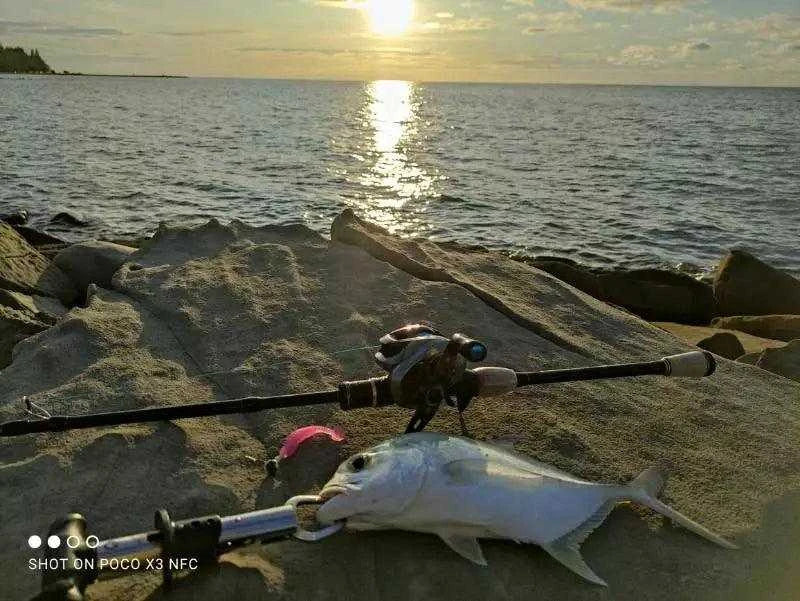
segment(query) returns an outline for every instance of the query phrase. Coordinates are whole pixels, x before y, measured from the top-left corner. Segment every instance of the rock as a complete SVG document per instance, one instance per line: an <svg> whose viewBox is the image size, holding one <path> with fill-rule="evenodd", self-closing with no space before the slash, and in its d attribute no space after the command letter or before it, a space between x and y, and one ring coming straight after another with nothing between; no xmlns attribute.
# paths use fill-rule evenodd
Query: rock
<svg viewBox="0 0 800 601"><path fill-rule="evenodd" d="M401 239L345 215L332 242L302 227L252 227L211 223L199 228L163 228L136 255L140 270L124 263L112 280L113 290L98 288L87 307L76 307L53 327L16 345L13 363L0 374L0 419L18 419L23 395L52 413L82 413L334 388L340 380L378 375L371 349L380 335L400 324L428 318L445 332L462 331L489 344L489 364L528 370L649 359L692 349L671 335L598 300L533 267L490 252L445 250L435 244ZM517 451L596 481L619 483L660 460L673 467L664 498L677 509L742 545L736 552L719 548L640 509L618 508L583 548L589 562L612 586L614 601L722 599L793 599L797 589L783 582L800 570L796 506L800 484L798 383L746 365L722 360L715 376L700 381L648 377L523 388L502 397L475 399L464 417L477 439L514 439ZM90 512L91 530L105 537L147 530L154 508L165 506L177 517L230 513L280 505L290 496L318 491L339 459L403 431L411 415L398 407L343 412L335 405L4 439L0 447L0 491L4 491L0 540L19 542L0 546L0 573L5 598L32 598L40 580L24 568L31 556L25 541L67 510ZM186 574L173 594L198 601L226 598L300 600L345 596L354 601L382 598L410 600L585 599L608 595L583 582L534 547L499 540L484 543L489 568L478 568L453 553L436 538L407 532L344 533L313 546L287 541L229 553L217 568ZM311 423L335 425L347 432L347 444L304 451L282 465L279 479L265 479L263 465L293 428ZM164 597L157 573L92 584L90 597L109 601L139 601ZM445 410L431 423L430 430L458 434L458 418Z"/></svg>
<svg viewBox="0 0 800 601"><path fill-rule="evenodd" d="M734 334L726 332L713 334L713 335L698 342L697 346L703 349L725 358L733 360L745 354L745 349L739 340Z"/></svg>
<svg viewBox="0 0 800 601"><path fill-rule="evenodd" d="M26 210L20 210L13 213L2 215L0 215L0 220L10 225L24 225L28 220L28 214Z"/></svg>
<svg viewBox="0 0 800 601"><path fill-rule="evenodd" d="M41 230L22 225L14 225L14 229L30 244L35 247L48 246L64 245L68 244L65 240Z"/></svg>
<svg viewBox="0 0 800 601"><path fill-rule="evenodd" d="M15 225L14 228L17 233L44 256L51 260L59 252L68 246L69 243L47 232L21 225Z"/></svg>
<svg viewBox="0 0 800 601"><path fill-rule="evenodd" d="M758 367L800 382L800 339L789 342L785 347L773 349L766 349L760 356L756 364Z"/></svg>
<svg viewBox="0 0 800 601"><path fill-rule="evenodd" d="M765 348L780 347L784 345L783 341L762 338L738 331L719 328L679 324L672 322L653 322L654 325L671 333L680 339L693 346L697 346L700 341L720 333L728 333L735 336L743 347L745 353L759 353Z"/></svg>
<svg viewBox="0 0 800 601"><path fill-rule="evenodd" d="M770 266L749 253L741 250L733 250L722 261L717 271L714 282L714 291L719 316L800 314L800 281L787 273Z"/></svg>
<svg viewBox="0 0 800 601"><path fill-rule="evenodd" d="M707 324L713 316L715 308L713 290L710 286L693 278L689 275L661 270L645 269L626 271L611 271L600 275L601 298L606 301L623 307L648 320L673 321L690 324Z"/></svg>
<svg viewBox="0 0 800 601"><path fill-rule="evenodd" d="M53 225L76 226L82 227L88 225L88 221L81 218L68 212L59 212L50 219L50 223Z"/></svg>
<svg viewBox="0 0 800 601"><path fill-rule="evenodd" d="M537 258L529 263L534 266L601 300L623 307L648 320L669 321L691 324L707 324L714 315L714 297L712 288L707 284L698 281L686 274L653 269L633 270L591 270L569 260L548 257L544 259Z"/></svg>
<svg viewBox="0 0 800 601"><path fill-rule="evenodd" d="M129 256L138 249L109 242L94 240L71 245L57 254L53 262L72 279L78 289L84 292L89 284L94 283L102 287L109 288L114 274L129 258Z"/></svg>
<svg viewBox="0 0 800 601"><path fill-rule="evenodd" d="M0 305L0 370L11 364L12 353L14 346L22 340L46 329L49 325L37 319L35 315L28 311L16 309L6 306Z"/></svg>
<svg viewBox="0 0 800 601"><path fill-rule="evenodd" d="M712 322L712 326L725 329L741 331L754 336L788 342L794 339L800 339L800 315L766 315L762 316L736 316L715 318Z"/></svg>
<svg viewBox="0 0 800 601"><path fill-rule="evenodd" d="M603 295L601 282L597 276L587 269L582 267L574 261L568 259L552 258L537 258L530 262L531 265L548 273L590 295L602 300Z"/></svg>
<svg viewBox="0 0 800 601"><path fill-rule="evenodd" d="M67 312L67 308L57 299L50 297L35 295L31 296L17 291L4 290L0 289L0 305L15 309L29 312L38 320L48 323L55 323L59 318L64 316Z"/></svg>
<svg viewBox="0 0 800 601"><path fill-rule="evenodd" d="M75 288L64 273L23 239L15 230L5 223L0 223L0 288L18 291L31 295L39 295L55 297L68 306L74 301L77 295Z"/></svg>
<svg viewBox="0 0 800 601"><path fill-rule="evenodd" d="M759 351L757 352L753 352L742 355L736 359L737 362L749 364L755 366L760 358L763 351Z"/></svg>

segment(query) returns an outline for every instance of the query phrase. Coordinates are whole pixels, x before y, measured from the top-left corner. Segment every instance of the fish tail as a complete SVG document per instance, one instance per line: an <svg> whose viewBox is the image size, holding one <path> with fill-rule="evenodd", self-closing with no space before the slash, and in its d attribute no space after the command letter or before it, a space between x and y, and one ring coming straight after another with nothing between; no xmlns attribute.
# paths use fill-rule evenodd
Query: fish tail
<svg viewBox="0 0 800 601"><path fill-rule="evenodd" d="M639 503L648 507L683 527L708 540L728 549L734 549L739 548L700 524L685 516L656 498L662 489L666 480L666 475L663 471L656 468L649 468L644 471L624 488L625 497L632 501Z"/></svg>

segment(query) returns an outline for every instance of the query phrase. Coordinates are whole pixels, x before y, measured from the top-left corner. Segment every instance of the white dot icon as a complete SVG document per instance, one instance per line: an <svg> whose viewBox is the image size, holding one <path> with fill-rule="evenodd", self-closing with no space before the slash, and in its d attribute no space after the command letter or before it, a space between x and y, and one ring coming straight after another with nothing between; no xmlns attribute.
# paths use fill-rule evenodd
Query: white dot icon
<svg viewBox="0 0 800 601"><path fill-rule="evenodd" d="M36 535L33 535L29 537L28 542L29 547L33 549L37 549L41 547L42 543L42 538Z"/></svg>
<svg viewBox="0 0 800 601"><path fill-rule="evenodd" d="M60 545L61 541L59 537L55 535L52 535L48 537L47 542L48 546L52 549L57 549Z"/></svg>

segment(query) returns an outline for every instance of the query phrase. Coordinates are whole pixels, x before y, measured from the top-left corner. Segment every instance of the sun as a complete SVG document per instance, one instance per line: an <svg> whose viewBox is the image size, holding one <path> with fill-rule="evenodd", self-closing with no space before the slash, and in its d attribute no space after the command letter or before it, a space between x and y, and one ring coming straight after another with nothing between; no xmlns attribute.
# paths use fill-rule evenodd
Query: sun
<svg viewBox="0 0 800 601"><path fill-rule="evenodd" d="M414 4L413 0L367 0L365 9L369 18L372 30L375 34L390 36L400 35L406 31L411 23L414 13Z"/></svg>

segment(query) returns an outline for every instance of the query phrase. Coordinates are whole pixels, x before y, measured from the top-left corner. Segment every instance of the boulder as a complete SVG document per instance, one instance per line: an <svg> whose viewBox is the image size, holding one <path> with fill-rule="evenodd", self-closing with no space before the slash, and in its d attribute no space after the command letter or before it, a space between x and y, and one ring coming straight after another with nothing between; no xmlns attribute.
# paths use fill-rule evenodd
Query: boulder
<svg viewBox="0 0 800 601"><path fill-rule="evenodd" d="M112 277L137 249L105 241L92 240L71 245L57 254L54 259L54 263L70 277L80 291L84 292L89 284L94 283L106 288L111 286Z"/></svg>
<svg viewBox="0 0 800 601"><path fill-rule="evenodd" d="M11 225L24 225L28 220L28 212L24 210L20 210L15 212L7 214L0 215L0 221L7 223Z"/></svg>
<svg viewBox="0 0 800 601"><path fill-rule="evenodd" d="M199 228L163 227L135 257L141 268L125 263L113 278L111 291L99 287L86 307L77 307L50 329L16 345L13 363L0 374L0 419L21 419L20 398L25 395L52 414L128 409L334 388L339 381L378 375L372 354L378 337L400 324L427 319L449 334L458 330L488 343L490 364L527 370L644 360L692 349L678 339L531 266L489 252L446 250L435 244L402 239L344 216L332 241L304 228L209 224ZM800 481L799 412L800 384L750 366L721 360L715 376L700 380L647 377L541 386L474 400L464 416L473 435L482 440L508 438L519 452L597 482L621 483L658 461L672 467L663 498L677 509L741 545L737 552L718 548L641 508L618 507L582 548L588 563L611 585L609 590L589 586L534 546L499 540L484 542L488 568L465 561L432 536L399 532L343 533L314 545L285 541L233 551L216 567L188 573L175 583L174 598L202 601L231 597L256 600L386 599L463 601L613 598L617 601L762 600L795 600L800 532L796 511ZM41 577L26 568L32 553L24 543L32 533L45 533L51 521L67 511L85 511L92 531L106 537L151 529L153 510L167 506L176 518L247 511L282 504L290 496L318 491L340 459L403 431L411 415L400 407L342 412L333 405L45 434L1 441L0 491L4 492L0 539L17 543L0 545L0 574L5 599L31 599ZM347 443L304 449L282 465L277 480L265 477L263 466L291 430L308 423L330 424L347 432ZM165 598L158 572L150 572L92 584L88 596L106 601L139 601ZM453 434L461 431L456 413L443 410L428 429Z"/></svg>
<svg viewBox="0 0 800 601"><path fill-rule="evenodd" d="M714 327L743 332L758 337L788 342L795 339L800 339L800 315L766 315L762 316L742 316L720 317L714 319L711 325Z"/></svg>
<svg viewBox="0 0 800 601"><path fill-rule="evenodd" d="M624 308L648 320L669 321L691 324L707 324L714 315L714 297L712 287L685 274L653 269L631 270L602 270L583 267L571 260L548 257L531 260L530 264L601 300Z"/></svg>
<svg viewBox="0 0 800 601"><path fill-rule="evenodd" d="M785 272L770 266L749 253L741 250L733 250L723 260L718 268L714 282L714 294L716 299L718 316L800 314L800 281Z"/></svg>
<svg viewBox="0 0 800 601"><path fill-rule="evenodd" d="M27 311L43 322L50 323L54 323L67 313L67 308L57 299L50 297L35 295L29 295L16 291L12 291L0 289L0 305L23 311Z"/></svg>
<svg viewBox="0 0 800 601"><path fill-rule="evenodd" d="M756 365L761 368L791 379L800 382L800 339L789 342L785 347L773 349L766 349L759 358Z"/></svg>
<svg viewBox="0 0 800 601"><path fill-rule="evenodd" d="M0 222L0 288L18 291L32 295L51 296L68 305L75 300L77 293L74 286L63 272L29 244L10 226Z"/></svg>
<svg viewBox="0 0 800 601"><path fill-rule="evenodd" d="M13 349L16 344L30 336L46 329L50 325L38 319L32 312L0 305L0 369L4 368L11 363Z"/></svg>
<svg viewBox="0 0 800 601"><path fill-rule="evenodd" d="M726 332L720 332L702 340L697 343L698 347L711 352L722 357L733 360L745 354L745 350L742 344L734 334Z"/></svg>
<svg viewBox="0 0 800 601"><path fill-rule="evenodd" d="M720 333L728 333L736 337L744 349L744 353L760 353L764 348L779 347L784 345L784 342L755 336L742 332L734 330L729 330L713 327L679 324L672 322L653 322L654 325L671 333L680 339L693 346L697 346L699 342Z"/></svg>
<svg viewBox="0 0 800 601"><path fill-rule="evenodd" d="M763 351L759 351L757 352L752 352L742 355L736 359L737 362L744 363L756 366L760 358Z"/></svg>
<svg viewBox="0 0 800 601"><path fill-rule="evenodd" d="M50 224L54 225L82 227L88 225L88 221L78 216L68 212L62 211L53 216L50 220Z"/></svg>
<svg viewBox="0 0 800 601"><path fill-rule="evenodd" d="M66 241L45 231L22 225L14 225L14 230L35 248L56 246L69 244Z"/></svg>
<svg viewBox="0 0 800 601"><path fill-rule="evenodd" d="M690 324L707 324L713 318L715 307L713 289L709 285L699 281L686 274L653 269L625 271L612 271L600 274L601 299L623 307L648 320L673 321Z"/></svg>

